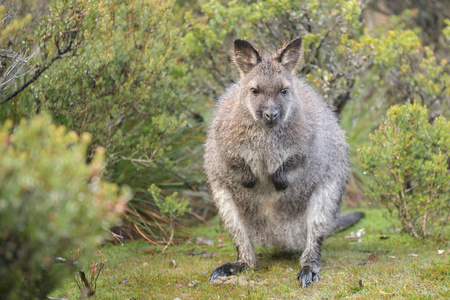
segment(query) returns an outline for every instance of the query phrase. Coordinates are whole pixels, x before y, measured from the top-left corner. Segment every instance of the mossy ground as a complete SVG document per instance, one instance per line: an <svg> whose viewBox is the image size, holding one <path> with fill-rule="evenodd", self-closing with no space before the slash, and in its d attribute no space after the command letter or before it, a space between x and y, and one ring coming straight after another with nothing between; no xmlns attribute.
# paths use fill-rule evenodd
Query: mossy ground
<svg viewBox="0 0 450 300"><path fill-rule="evenodd" d="M128 242L123 246L117 245L107 245L102 249L107 256L108 262L98 281L97 292L91 299L242 299L297 299L301 298L322 299L338 299L342 298L363 299L419 299L423 298L442 299L450 299L450 244L447 238L418 240L406 235L399 234L392 229L392 224L383 217L383 211L378 209L363 209L367 216L357 224L328 238L323 244L322 259L322 280L305 289L301 289L295 277L300 268L298 258L274 254L269 249L257 248L260 269L240 274L258 282L268 279L268 285L260 286L250 286L228 285L214 286L209 284L208 278L211 271L222 263L235 260L236 256L235 248L226 231L221 229L217 219L193 229L192 242L168 248L171 252L161 253L162 247L156 247L142 241ZM52 296L73 299L78 299L79 293L74 283L69 282ZM362 228L366 231L360 243L355 239L349 239L344 237ZM208 238L214 242L214 246L196 245L195 241L198 236ZM189 255L188 252L204 252L213 254L213 258L204 258L200 255ZM375 253L379 259L367 262L370 253ZM191 281L197 282L197 286L188 286ZM172 260L176 261L177 267L173 267ZM438 254L438 250L445 250L443 254Z"/></svg>

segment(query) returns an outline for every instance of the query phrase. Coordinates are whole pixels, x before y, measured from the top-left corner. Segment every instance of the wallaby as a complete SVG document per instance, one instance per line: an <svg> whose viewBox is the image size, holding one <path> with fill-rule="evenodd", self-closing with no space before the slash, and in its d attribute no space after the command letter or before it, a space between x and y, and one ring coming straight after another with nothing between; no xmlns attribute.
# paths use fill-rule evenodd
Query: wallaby
<svg viewBox="0 0 450 300"><path fill-rule="evenodd" d="M334 114L316 92L293 72L301 57L301 38L297 37L271 56L264 55L246 40L238 39L234 42L234 62L240 72L240 80L228 88L218 102L216 112L207 136L204 159L204 168L219 215L237 247L238 260L221 265L212 272L210 279L233 274L256 266L257 262L252 243L274 246L284 251L301 253L301 270L297 276L303 288L319 279L321 248L323 239L337 228L341 229L358 221L363 216L360 212L339 217L341 199L349 172L349 165L345 137Z"/></svg>

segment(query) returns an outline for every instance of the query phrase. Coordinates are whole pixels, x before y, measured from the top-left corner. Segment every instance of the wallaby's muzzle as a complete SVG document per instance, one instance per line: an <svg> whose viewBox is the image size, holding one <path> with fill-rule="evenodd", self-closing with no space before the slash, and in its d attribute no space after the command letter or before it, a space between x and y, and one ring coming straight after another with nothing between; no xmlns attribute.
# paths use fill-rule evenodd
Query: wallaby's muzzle
<svg viewBox="0 0 450 300"><path fill-rule="evenodd" d="M277 125L279 123L280 117L280 112L277 110L271 109L273 110L266 110L262 112L262 119L264 124L269 127L273 127Z"/></svg>

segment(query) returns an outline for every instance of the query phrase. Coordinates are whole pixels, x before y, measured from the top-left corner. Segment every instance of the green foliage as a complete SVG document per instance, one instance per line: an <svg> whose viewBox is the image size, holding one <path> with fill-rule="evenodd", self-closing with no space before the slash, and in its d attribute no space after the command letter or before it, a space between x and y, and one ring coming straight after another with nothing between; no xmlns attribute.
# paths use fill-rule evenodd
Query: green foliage
<svg viewBox="0 0 450 300"><path fill-rule="evenodd" d="M450 44L450 19L446 19L445 22L446 27L444 28L443 33L447 40L447 42L449 42Z"/></svg>
<svg viewBox="0 0 450 300"><path fill-rule="evenodd" d="M174 220L180 216L182 216L191 210L188 207L189 201L184 198L177 198L178 193L176 192L169 196L165 196L161 195L161 190L156 185L152 184L149 190L155 202L156 206L161 213L164 218L168 219L170 226L170 237L165 247L162 252L163 254L172 241L174 232Z"/></svg>
<svg viewBox="0 0 450 300"><path fill-rule="evenodd" d="M132 197L127 189L120 189L114 184L106 182L100 178L104 165L104 151L101 147L93 154L91 163L86 165L86 154L90 139L89 133L79 136L73 132L67 132L64 127L51 124L49 117L40 115L29 121L24 121L13 129L10 121L0 127L0 225L2 229L0 235L0 293L6 299L20 299L43 298L56 287L72 270L69 266L55 264L56 257L62 257L73 262L75 258L79 261L79 266L85 265L95 254L95 248L104 239L108 229L119 222L121 214L125 211L126 202ZM77 247L83 247L83 256L76 253L82 250Z"/></svg>
<svg viewBox="0 0 450 300"><path fill-rule="evenodd" d="M120 185L127 184L136 192L130 207L129 220L143 225L153 218L151 212L156 208L152 197L148 191L148 186L153 183L168 191L184 188L191 199L199 196L195 189L202 177L201 165L198 163L201 151L203 125L191 118L194 112L191 104L194 100L186 90L188 67L180 60L185 46L178 26L174 25L171 1L152 1L138 0L130 2L117 0L85 1L67 1L57 0L51 2L48 14L42 17L35 37L39 42L40 53L36 59L42 65L50 58L58 54L57 40L61 49L68 41L63 37L75 27L78 33L72 42L78 47L74 55L67 55L56 63L28 90L18 97L23 105L7 104L1 108L12 118L18 119L42 110L50 113L54 121L79 133L87 131L92 135L91 150L101 146L105 148L107 167L103 176ZM158 225L152 235L160 235ZM152 231L151 224L144 226L147 231Z"/></svg>
<svg viewBox="0 0 450 300"><path fill-rule="evenodd" d="M15 18L14 13L14 8L15 10L14 4L9 1L4 0L0 0L0 47L3 48L5 47L6 41L13 39L17 36L19 31L29 22L31 18L31 14L28 14L23 17L19 18Z"/></svg>
<svg viewBox="0 0 450 300"><path fill-rule="evenodd" d="M169 218L171 221L175 219L179 216L183 216L189 210L188 206L189 202L186 198L178 198L178 193L176 192L169 196L165 197L161 195L161 190L156 186L153 183L149 189L149 190L153 198L158 209L162 214L165 217Z"/></svg>
<svg viewBox="0 0 450 300"><path fill-rule="evenodd" d="M385 88L388 104L401 103L412 103L417 102L430 108L430 114L429 118L432 120L441 114L449 117L450 99L450 92L448 88L450 81L450 67L446 59L439 59L429 47L423 47L417 35L411 30L404 30L394 29L379 38L375 45L375 49L378 54L374 60L374 64L379 75L382 79L380 84Z"/></svg>
<svg viewBox="0 0 450 300"><path fill-rule="evenodd" d="M362 166L368 177L368 185L367 194L373 199L380 202L392 212L398 215L404 229L413 235L425 237L442 229L447 224L450 211L450 171L448 165L450 153L450 124L442 117L438 117L433 124L429 123L427 117L427 109L417 104L401 106L394 106L387 112L387 118L382 121L378 129L370 136L371 143L360 150L360 155Z"/></svg>
<svg viewBox="0 0 450 300"><path fill-rule="evenodd" d="M304 1L233 1L223 2L212 0L202 5L203 15L197 18L188 11L185 16L187 31L185 37L188 52L194 63L191 86L193 90L206 90L209 97L217 97L229 83L237 77L237 73L228 59L233 38L240 37L251 40L265 50L273 51L275 46L279 47L293 37L299 35L303 37L304 60L299 70L300 75L305 76L321 93L326 100L340 113L349 99L359 73L367 67L373 52L368 46L365 40L360 40L361 30L361 1L318 1L314 0Z"/></svg>

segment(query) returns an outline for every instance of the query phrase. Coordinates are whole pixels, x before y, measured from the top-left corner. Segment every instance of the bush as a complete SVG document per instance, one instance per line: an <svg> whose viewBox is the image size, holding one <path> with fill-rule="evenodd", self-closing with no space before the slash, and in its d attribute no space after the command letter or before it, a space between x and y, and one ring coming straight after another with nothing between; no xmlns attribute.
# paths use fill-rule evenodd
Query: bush
<svg viewBox="0 0 450 300"><path fill-rule="evenodd" d="M98 149L90 164L86 165L86 154L90 139L89 134L78 135L65 129L51 124L49 116L37 116L28 122L24 121L13 130L10 121L0 127L0 228L0 293L4 299L24 299L37 298L42 299L57 286L65 276L71 273L69 267L54 262L58 256L73 262L72 258L78 257L79 247L83 248L83 254L79 258L79 266L91 261L89 254L95 255L94 248L99 245L110 227L118 223L130 197L129 191L118 188L115 184L108 183L100 179L104 164L104 150Z"/></svg>
<svg viewBox="0 0 450 300"><path fill-rule="evenodd" d="M194 99L185 91L187 67L181 59L184 47L179 27L174 25L172 11L173 1L139 0L131 2L115 0L84 1L73 1L56 0L51 2L48 14L42 17L34 38L39 44L39 52L35 59L41 66L49 65L49 61L70 44L73 50L65 54L46 70L44 74L17 98L20 105L15 105L14 99L5 104L0 111L0 120L3 110L12 119L33 115L37 111L47 111L56 124L61 124L78 133L87 132L92 134L91 150L102 145L106 150L107 167L104 177L120 185L129 185L136 195L129 205L128 219L157 239L163 234L160 230L169 226L157 226L151 222L157 209L148 190L152 183L162 188L162 195L170 195L176 190L190 199L200 196L195 190L203 175L200 162L203 134L201 124L192 118ZM125 236L133 235L136 226L129 226L130 230L120 231ZM67 33L78 33L74 37Z"/></svg>
<svg viewBox="0 0 450 300"><path fill-rule="evenodd" d="M404 229L416 237L426 237L432 232L442 230L449 220L450 208L450 175L449 166L450 144L450 124L442 117L438 117L431 125L427 119L427 109L417 104L402 106L394 106L388 111L386 119L382 121L378 129L370 137L372 143L360 150L360 157L362 161L362 166L368 177L368 195L388 208L391 213L395 212L398 216Z"/></svg>

